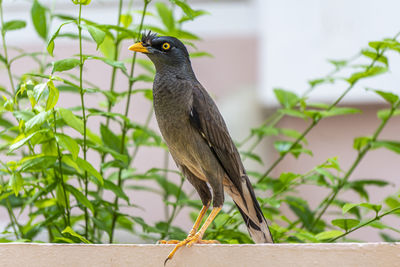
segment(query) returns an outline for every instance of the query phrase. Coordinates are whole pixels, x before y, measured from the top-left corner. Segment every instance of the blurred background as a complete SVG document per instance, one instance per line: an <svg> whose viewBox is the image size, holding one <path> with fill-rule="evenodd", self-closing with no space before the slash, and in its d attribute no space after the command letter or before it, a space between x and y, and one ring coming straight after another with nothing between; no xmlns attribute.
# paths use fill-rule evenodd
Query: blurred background
<svg viewBox="0 0 400 267"><path fill-rule="evenodd" d="M198 79L214 98L219 106L234 140L241 142L249 133L250 129L259 126L278 105L273 93L273 88L282 88L302 94L309 88L308 81L328 74L333 68L328 59L338 60L351 58L363 47L367 47L369 41L393 37L400 29L400 20L398 14L400 2L395 0L382 0L378 2L371 0L282 0L187 0L193 9L204 9L210 13L184 25L184 29L194 33L203 39L195 42L198 51L206 51L214 57L194 58L192 64ZM372 93L366 91L365 87L378 88L399 93L400 77L399 73L400 61L398 57L392 57L390 73L376 78L371 82L364 80L342 101L342 105L359 107L364 113L324 119L307 137L309 149L313 151L313 156L303 154L297 160L290 155L278 165L273 174L285 172L304 173L331 157L337 157L343 169L348 169L358 153L353 148L353 137L371 135L379 123L376 113L385 103ZM383 196L397 192L400 184L400 158L387 150L374 150L369 153L353 174L352 178L384 179L392 184L382 189L375 187L370 199L370 203L381 203ZM137 210L137 215L151 222L159 220L163 215L163 202L153 194L140 192L131 196L135 204L144 207ZM95 21L105 23L115 23L117 14L117 0L93 0L89 7L84 9L83 16ZM8 33L8 44L32 51L43 49L43 41L38 38L30 22L25 30ZM267 138L257 149L263 160L264 166L248 160L244 163L248 169L264 172L278 155L273 148L274 138ZM346 84L338 82L334 85L324 85L309 95L310 101L332 103L346 88ZM5 20L18 19L28 16L30 1L3 0ZM164 165L162 152L148 148L135 161L136 168L145 170L157 164ZM109 69L91 62L86 67L87 77L98 84L109 84ZM64 58L77 53L77 46L67 39L56 42L55 57ZM134 104L130 114L143 122L150 106L140 97L133 96ZM328 193L304 186L298 193L310 201L311 208ZM310 121L286 117L277 126L303 131ZM392 120L382 134L383 139L398 139L400 131L400 117ZM357 232L352 237L370 241L381 240L375 231L368 228ZM76 7L64 0L57 1L56 10L69 14L76 14ZM186 212L181 212L175 223L189 230L191 222ZM59 102L61 106L70 107L76 104L72 97L66 96ZM31 66L22 63L13 68L18 72L28 71ZM99 53L93 44L85 43L85 50L93 54ZM356 195L346 192L342 198L351 201ZM146 23L158 25L159 21L148 16ZM0 76L2 84L7 84L6 74L3 70ZM130 52L123 48L122 59L130 57ZM102 100L89 98L95 107ZM142 1L132 1L139 11ZM121 235L116 238L121 242L130 242ZM154 118L152 118L151 127L158 132ZM127 84L123 76L116 84ZM193 193L190 185L186 183L184 189ZM54 1L40 1L44 4L54 5ZM5 219L5 211L0 212ZM131 44L123 43L126 48ZM171 159L169 165L174 166ZM122 106L115 109L122 110Z"/></svg>

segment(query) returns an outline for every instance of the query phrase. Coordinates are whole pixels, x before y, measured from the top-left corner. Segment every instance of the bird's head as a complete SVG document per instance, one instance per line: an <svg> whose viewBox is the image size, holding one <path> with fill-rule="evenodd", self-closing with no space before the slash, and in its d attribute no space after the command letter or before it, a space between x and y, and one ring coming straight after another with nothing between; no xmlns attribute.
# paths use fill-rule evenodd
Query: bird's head
<svg viewBox="0 0 400 267"><path fill-rule="evenodd" d="M141 41L134 44L129 47L129 51L130 50L143 53L147 55L154 64L157 70L163 67L181 67L184 65L190 64L189 54L185 46L181 41L174 37L166 36L158 36L150 32L149 32L142 35Z"/></svg>

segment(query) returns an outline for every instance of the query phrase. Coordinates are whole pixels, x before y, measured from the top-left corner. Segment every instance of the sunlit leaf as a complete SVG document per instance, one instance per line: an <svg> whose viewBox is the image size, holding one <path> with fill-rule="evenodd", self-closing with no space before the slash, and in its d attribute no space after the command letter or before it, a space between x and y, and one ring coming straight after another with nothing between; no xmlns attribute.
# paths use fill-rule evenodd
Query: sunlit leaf
<svg viewBox="0 0 400 267"><path fill-rule="evenodd" d="M69 226L68 226L60 233L65 234L67 233L74 237L78 238L81 242L88 244L92 243L91 242L87 240L87 239L82 236L78 234Z"/></svg>
<svg viewBox="0 0 400 267"><path fill-rule="evenodd" d="M81 169L85 171L89 174L96 178L96 179L99 183L99 184L103 185L104 183L102 175L87 161L79 157L76 160L77 163Z"/></svg>
<svg viewBox="0 0 400 267"><path fill-rule="evenodd" d="M64 134L58 133L56 133L55 136L57 143L64 149L70 151L73 159L76 160L80 150L79 146L75 140L69 136Z"/></svg>
<svg viewBox="0 0 400 267"><path fill-rule="evenodd" d="M57 72L61 72L65 71L70 70L80 65L80 61L79 59L71 58L65 58L67 59L63 59L53 62L53 68L52 73Z"/></svg>
<svg viewBox="0 0 400 267"><path fill-rule="evenodd" d="M26 27L26 22L21 20L13 20L4 23L2 29L3 32L11 31L21 29L25 27Z"/></svg>
<svg viewBox="0 0 400 267"><path fill-rule="evenodd" d="M332 224L341 228L347 231L358 225L360 222L359 220L355 219L335 219L331 221Z"/></svg>
<svg viewBox="0 0 400 267"><path fill-rule="evenodd" d="M98 49L100 45L104 42L106 35L106 33L100 29L92 25L85 25L85 28L86 26L89 33L93 39L96 43L97 44L97 48L95 49Z"/></svg>
<svg viewBox="0 0 400 267"><path fill-rule="evenodd" d="M92 204L87 198L84 194L74 187L68 184L65 184L65 189L74 195L75 199L81 204L85 206L87 208L93 213L94 213L94 209Z"/></svg>
<svg viewBox="0 0 400 267"><path fill-rule="evenodd" d="M277 99L281 105L285 108L290 109L296 106L300 99L295 93L286 90L280 89L274 89L274 93Z"/></svg>
<svg viewBox="0 0 400 267"><path fill-rule="evenodd" d="M318 240L323 241L321 240L326 240L338 237L344 233L338 230L331 230L329 231L321 232L315 236Z"/></svg>
<svg viewBox="0 0 400 267"><path fill-rule="evenodd" d="M31 16L34 27L39 36L44 40L47 40L48 28L48 24L46 14L46 8L41 5L38 0L34 0L33 3L31 10Z"/></svg>

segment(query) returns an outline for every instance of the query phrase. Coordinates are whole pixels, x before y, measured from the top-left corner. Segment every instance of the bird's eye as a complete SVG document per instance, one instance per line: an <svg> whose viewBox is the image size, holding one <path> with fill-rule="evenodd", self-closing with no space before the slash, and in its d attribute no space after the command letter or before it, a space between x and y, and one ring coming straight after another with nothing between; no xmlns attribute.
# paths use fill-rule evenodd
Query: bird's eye
<svg viewBox="0 0 400 267"><path fill-rule="evenodd" d="M170 45L168 42L164 42L166 43L163 43L162 48L164 50L169 50L171 46Z"/></svg>

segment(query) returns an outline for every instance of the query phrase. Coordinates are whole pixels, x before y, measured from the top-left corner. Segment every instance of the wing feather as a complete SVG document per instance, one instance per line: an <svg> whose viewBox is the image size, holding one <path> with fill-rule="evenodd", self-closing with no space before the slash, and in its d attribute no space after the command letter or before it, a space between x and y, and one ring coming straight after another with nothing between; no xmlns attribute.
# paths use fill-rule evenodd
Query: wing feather
<svg viewBox="0 0 400 267"><path fill-rule="evenodd" d="M193 127L198 130L202 137L203 137L210 147L231 181L238 190L241 195L242 193L241 178L244 174L244 169L238 152L230 136L227 128L222 116L219 111L216 105L212 99L201 85L196 85L193 91L193 96L192 109L190 115L190 122Z"/></svg>

